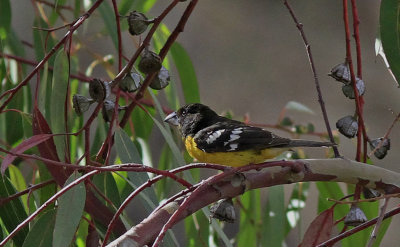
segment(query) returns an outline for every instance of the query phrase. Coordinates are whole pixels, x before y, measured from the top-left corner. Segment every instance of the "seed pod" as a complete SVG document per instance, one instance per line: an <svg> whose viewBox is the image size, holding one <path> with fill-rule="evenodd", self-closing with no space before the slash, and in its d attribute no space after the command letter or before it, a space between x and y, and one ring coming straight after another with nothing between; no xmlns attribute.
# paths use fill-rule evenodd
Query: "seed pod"
<svg viewBox="0 0 400 247"><path fill-rule="evenodd" d="M346 216L344 220L344 224L347 226L357 226L367 221L367 216L366 218L365 214L357 205L353 204L352 205L349 212Z"/></svg>
<svg viewBox="0 0 400 247"><path fill-rule="evenodd" d="M364 187L363 190L363 194L366 199L369 199L378 197L382 194L376 190Z"/></svg>
<svg viewBox="0 0 400 247"><path fill-rule="evenodd" d="M149 86L153 89L158 90L160 90L164 88L169 85L170 77L169 72L166 68L162 66L158 74L152 81Z"/></svg>
<svg viewBox="0 0 400 247"><path fill-rule="evenodd" d="M336 126L338 129L340 133L349 138L353 138L357 133L358 129L358 123L356 119L353 116L349 115L340 119L336 122Z"/></svg>
<svg viewBox="0 0 400 247"><path fill-rule="evenodd" d="M342 63L335 66L328 75L332 77L336 80L344 83L347 84L351 82L351 77L349 68L347 63L345 62L346 63Z"/></svg>
<svg viewBox="0 0 400 247"><path fill-rule="evenodd" d="M353 91L353 87L350 82L349 84L345 84L342 86L342 90L345 96L351 99L353 99L355 98L354 89ZM365 91L365 84L362 80L357 77L356 80L356 85L358 92L359 96L360 96L364 95Z"/></svg>
<svg viewBox="0 0 400 247"><path fill-rule="evenodd" d="M95 101L100 102L104 101L109 95L110 93L110 86L108 82L105 82L99 79L93 79L90 81L89 88L89 93L90 95Z"/></svg>
<svg viewBox="0 0 400 247"><path fill-rule="evenodd" d="M143 73L146 74L153 73L151 72L156 72L160 70L162 66L161 63L161 58L155 53L146 49L144 52L142 57L138 65L139 70Z"/></svg>
<svg viewBox="0 0 400 247"><path fill-rule="evenodd" d="M150 23L147 18L144 14L136 11L132 11L129 16L128 18L129 32L133 35L138 35L146 31L147 28Z"/></svg>
<svg viewBox="0 0 400 247"><path fill-rule="evenodd" d="M134 92L139 88L140 88L142 79L140 75L132 72L133 73L127 73L123 79L119 82L119 86L122 91L127 92Z"/></svg>
<svg viewBox="0 0 400 247"><path fill-rule="evenodd" d="M374 153L375 157L376 157L379 159L383 159L386 155L388 150L390 150L390 140L389 138L383 139L382 137L370 141L369 144L370 144L370 148L373 150L377 147L379 146L382 141L383 140L383 143L380 148L377 149Z"/></svg>
<svg viewBox="0 0 400 247"><path fill-rule="evenodd" d="M211 218L215 218L221 221L226 221L224 222L232 223L236 220L236 216L235 211L231 197L226 199L224 199L220 200L216 203L210 207Z"/></svg>
<svg viewBox="0 0 400 247"><path fill-rule="evenodd" d="M75 111L78 115L81 115L88 110L90 106L94 101L94 100L81 95L76 94L74 95L73 96L73 107Z"/></svg>
<svg viewBox="0 0 400 247"><path fill-rule="evenodd" d="M103 118L105 122L110 122L112 118L114 112L115 104L113 101L109 100L105 100L103 104L102 113Z"/></svg>

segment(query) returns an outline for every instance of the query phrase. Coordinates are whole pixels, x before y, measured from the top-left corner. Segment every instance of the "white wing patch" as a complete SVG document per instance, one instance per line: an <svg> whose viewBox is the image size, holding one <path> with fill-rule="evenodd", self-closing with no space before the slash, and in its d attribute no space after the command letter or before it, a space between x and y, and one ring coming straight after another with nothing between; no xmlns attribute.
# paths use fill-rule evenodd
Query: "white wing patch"
<svg viewBox="0 0 400 247"><path fill-rule="evenodd" d="M237 143L233 144L228 145L230 146L230 149L227 151L235 151L237 149L238 145Z"/></svg>
<svg viewBox="0 0 400 247"><path fill-rule="evenodd" d="M223 130L216 130L218 131L208 133L209 135L207 139L206 140L207 144L209 144L213 143L216 139L220 137L225 130L226 129L221 129Z"/></svg>

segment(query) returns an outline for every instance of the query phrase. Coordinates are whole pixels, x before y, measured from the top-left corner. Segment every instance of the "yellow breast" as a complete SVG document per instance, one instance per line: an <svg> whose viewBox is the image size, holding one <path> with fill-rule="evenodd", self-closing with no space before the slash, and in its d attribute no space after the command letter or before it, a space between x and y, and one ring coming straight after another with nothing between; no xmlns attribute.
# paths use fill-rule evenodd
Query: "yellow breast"
<svg viewBox="0 0 400 247"><path fill-rule="evenodd" d="M277 156L287 149L276 148L272 148L261 150L254 150L223 152L219 152L207 153L198 148L194 141L193 137L187 136L184 141L186 148L189 154L200 162L218 164L228 166L237 167L246 165L251 164L255 164L260 163L268 159L271 159Z"/></svg>

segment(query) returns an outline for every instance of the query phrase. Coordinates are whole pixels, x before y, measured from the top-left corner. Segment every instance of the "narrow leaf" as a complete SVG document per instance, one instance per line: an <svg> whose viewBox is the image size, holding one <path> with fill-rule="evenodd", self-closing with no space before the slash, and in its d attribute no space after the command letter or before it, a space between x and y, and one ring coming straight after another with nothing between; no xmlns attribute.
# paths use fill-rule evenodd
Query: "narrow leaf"
<svg viewBox="0 0 400 247"><path fill-rule="evenodd" d="M277 186L273 186L268 189L268 199L265 212L264 213L264 220L262 226L263 228L261 238L261 245L266 246L282 246L284 238L285 230L285 223L286 215L285 217L284 196L284 189L282 185Z"/></svg>
<svg viewBox="0 0 400 247"><path fill-rule="evenodd" d="M0 206L0 216L1 220L8 232L13 231L27 216L26 212L22 203L20 199L18 198L5 204ZM0 176L0 198L6 198L16 193L17 192L10 182L7 176ZM13 243L14 241L15 246L22 246L28 232L28 228L25 227L18 232L13 238Z"/></svg>
<svg viewBox="0 0 400 247"><path fill-rule="evenodd" d="M51 98L50 102L51 128L53 133L65 133L65 116L64 114L65 110L65 101L68 94L68 79L69 75L68 62L68 58L64 50L60 50L55 58L53 75L52 82ZM54 142L56 146L57 154L61 161L65 161L66 137L64 136L54 136Z"/></svg>
<svg viewBox="0 0 400 247"><path fill-rule="evenodd" d="M36 221L26 238L24 242L23 247L44 247L51 246L53 238L52 232L54 228L56 215L56 210L54 209L46 212Z"/></svg>
<svg viewBox="0 0 400 247"><path fill-rule="evenodd" d="M0 0L0 38L1 40L6 38L8 33L11 28L11 16L12 14L10 2L9 0Z"/></svg>
<svg viewBox="0 0 400 247"><path fill-rule="evenodd" d="M12 153L21 154L25 151L35 146L36 146L52 137L52 135L50 134L41 134L30 137L21 143L21 144L11 150ZM9 154L3 159L1 166L1 172L4 176L4 173L8 166L14 161L17 156L16 156Z"/></svg>
<svg viewBox="0 0 400 247"><path fill-rule="evenodd" d="M379 19L380 27L380 35L382 43L383 50L386 56L387 61L389 65L389 71L391 71L394 78L400 84L400 27L400 2L397 0L382 0L380 8L380 21Z"/></svg>
<svg viewBox="0 0 400 247"><path fill-rule="evenodd" d="M303 104L294 101L290 101L286 104L285 108L288 110L292 110L297 111L302 113L315 114L311 109Z"/></svg>
<svg viewBox="0 0 400 247"><path fill-rule="evenodd" d="M311 223L304 236L303 241L301 244L301 247L311 247L323 242L329 239L330 236L334 225L333 214L333 208L329 208L331 209L326 210L316 217Z"/></svg>
<svg viewBox="0 0 400 247"><path fill-rule="evenodd" d="M200 97L198 83L194 67L189 56L186 51L179 43L175 42L172 46L170 51L174 62L178 72L180 78L184 96L186 103L196 103L200 102Z"/></svg>
<svg viewBox="0 0 400 247"><path fill-rule="evenodd" d="M85 204L86 198L86 189L84 183L80 183L69 190L63 195L59 198L58 202L58 206L54 230L53 235L53 247L66 247L70 246L73 239L81 218ZM65 185L71 183L79 177L79 173L74 172L68 179Z"/></svg>

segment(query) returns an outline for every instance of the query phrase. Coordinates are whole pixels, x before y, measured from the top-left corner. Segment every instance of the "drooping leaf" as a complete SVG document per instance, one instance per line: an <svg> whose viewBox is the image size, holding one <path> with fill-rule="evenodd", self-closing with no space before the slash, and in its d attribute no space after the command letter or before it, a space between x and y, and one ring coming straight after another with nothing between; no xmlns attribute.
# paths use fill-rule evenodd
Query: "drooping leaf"
<svg viewBox="0 0 400 247"><path fill-rule="evenodd" d="M333 208L331 208L326 210L316 217L310 224L305 234L302 242L300 246L303 247L311 247L323 242L329 239L333 228L334 227L333 212Z"/></svg>
<svg viewBox="0 0 400 247"><path fill-rule="evenodd" d="M64 51L65 50L60 50L55 59L54 66L52 83L50 111L51 118L50 120L51 128L53 133L66 133L65 124L65 101L68 94L68 80L69 74L68 61L68 57ZM65 161L66 140L66 136L56 136L53 138L56 146L57 154L61 161Z"/></svg>
<svg viewBox="0 0 400 247"><path fill-rule="evenodd" d="M293 101L289 101L286 105L285 108L288 110L290 110L297 111L302 113L313 114L311 115L315 114L311 109L303 104L302 104L298 102Z"/></svg>
<svg viewBox="0 0 400 247"><path fill-rule="evenodd" d="M185 218L185 229L187 238L186 239L186 245L184 246L193 247L200 247L207 246L209 235L209 221L202 212L199 211L192 215L192 216Z"/></svg>
<svg viewBox="0 0 400 247"><path fill-rule="evenodd" d="M25 151L46 141L53 136L50 134L39 134L29 138L24 141L19 145L11 150L12 153L21 154ZM9 154L3 159L1 166L1 171L3 175L8 166L9 165L15 160L16 156Z"/></svg>
<svg viewBox="0 0 400 247"><path fill-rule="evenodd" d="M388 67L397 83L400 83L400 19L400 2L397 0L382 0L380 7L380 18L379 22L380 26L380 36L384 53L388 64Z"/></svg>
<svg viewBox="0 0 400 247"><path fill-rule="evenodd" d="M116 49L118 46L118 41L116 25L116 21L113 9L110 5L109 2L103 2L99 7L98 9L103 19L104 23L104 25Z"/></svg>
<svg viewBox="0 0 400 247"><path fill-rule="evenodd" d="M86 189L84 184L80 183L72 188L66 192L59 198L58 202L58 206L53 235L52 247L66 247L70 246L73 239L81 218L85 204L86 198ZM80 177L79 173L75 172L67 179L65 186L71 183L75 180Z"/></svg>
<svg viewBox="0 0 400 247"><path fill-rule="evenodd" d="M283 241L285 237L285 220L284 193L284 189L282 185L274 186L268 189L268 199L263 218L262 228L261 243L262 246L282 246Z"/></svg>
<svg viewBox="0 0 400 247"><path fill-rule="evenodd" d="M200 102L200 97L198 83L194 67L188 54L181 44L174 42L170 50L172 58L176 67L177 68L181 83L186 104L191 103L196 103Z"/></svg>
<svg viewBox="0 0 400 247"><path fill-rule="evenodd" d="M261 213L260 190L253 190L247 192L241 196L241 202L244 208L245 209L241 209L240 216L240 221L239 232L237 236L237 240L238 246L258 246L259 236L258 234L260 231L258 223L261 217Z"/></svg>
<svg viewBox="0 0 400 247"><path fill-rule="evenodd" d="M47 211L41 215L32 227L24 242L23 247L44 247L51 246L53 240L53 236L52 232L54 228L56 216L56 211L57 210L54 209Z"/></svg>
<svg viewBox="0 0 400 247"><path fill-rule="evenodd" d="M4 40L9 32L11 28L11 20L12 14L10 2L9 0L0 0L0 40Z"/></svg>
<svg viewBox="0 0 400 247"><path fill-rule="evenodd" d="M26 212L20 198L17 198L13 200L0 206L0 218L8 232L13 231L27 216ZM10 182L7 176L0 176L0 198L6 198L16 193L17 192ZM13 241L16 246L22 246L23 243L28 233L28 228L24 227L13 237Z"/></svg>

